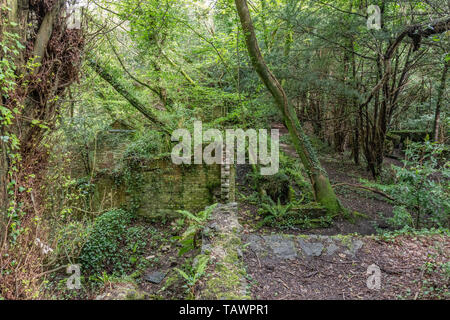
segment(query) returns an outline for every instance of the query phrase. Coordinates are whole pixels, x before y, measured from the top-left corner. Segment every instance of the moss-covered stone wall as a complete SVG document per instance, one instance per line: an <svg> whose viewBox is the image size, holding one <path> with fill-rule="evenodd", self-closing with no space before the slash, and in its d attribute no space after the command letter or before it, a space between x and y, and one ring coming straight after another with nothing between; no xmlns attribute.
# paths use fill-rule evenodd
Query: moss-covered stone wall
<svg viewBox="0 0 450 320"><path fill-rule="evenodd" d="M171 163L170 159L165 158L152 162L149 167L141 174L144 182L140 194L142 197L138 213L144 216L150 217L172 215L178 210L187 210L193 212L197 212L202 210L207 206L215 202L219 201L220 191L220 165L175 165Z"/></svg>
<svg viewBox="0 0 450 320"><path fill-rule="evenodd" d="M98 175L95 181L96 187L94 201L99 205L110 207L120 207L135 208L138 214L149 218L162 217L176 217L176 210L187 210L191 212L197 212L202 210L207 206L220 201L220 165L174 165L169 158L148 160L142 169L135 169L131 178L136 177L137 185L130 185L128 180L121 177L117 177L104 171Z"/></svg>
<svg viewBox="0 0 450 320"><path fill-rule="evenodd" d="M221 165L192 164L188 165L176 165L172 163L170 155L162 155L152 158L141 158L137 155L131 155L132 159L126 159L131 156L126 154L127 147L132 139L132 131L119 129L103 131L98 134L90 156L91 160L94 165L94 173L95 192L93 200L97 211L117 207L125 207L129 209L135 209L138 214L150 218L156 217L177 216L176 210L187 210L191 212L202 211L205 207L221 200ZM235 201L235 170L231 165L229 181L229 201Z"/></svg>
<svg viewBox="0 0 450 320"><path fill-rule="evenodd" d="M94 200L98 208L118 207L122 206L135 209L140 216L152 217L177 216L176 210L187 210L193 212L201 211L207 206L220 201L220 192L221 174L220 165L176 165L172 163L170 155L159 156L154 158L133 159L137 164L130 166L124 155L127 146L132 136L129 132L117 130L99 134L96 143L94 159L96 176L95 182L96 186ZM234 194L234 185L232 190Z"/></svg>

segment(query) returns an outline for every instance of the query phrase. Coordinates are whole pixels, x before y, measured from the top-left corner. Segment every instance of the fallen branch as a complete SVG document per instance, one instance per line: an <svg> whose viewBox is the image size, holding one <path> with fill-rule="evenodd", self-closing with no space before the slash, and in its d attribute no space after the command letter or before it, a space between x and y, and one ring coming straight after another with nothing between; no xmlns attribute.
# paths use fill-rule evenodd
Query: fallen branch
<svg viewBox="0 0 450 320"><path fill-rule="evenodd" d="M338 186L347 186L351 187L358 188L370 191L380 195L392 201L396 201L396 199L381 191L377 189L365 186L355 184L345 183L341 183L333 185L333 189L334 188Z"/></svg>
<svg viewBox="0 0 450 320"><path fill-rule="evenodd" d="M385 155L385 157L392 159L401 161L403 159L400 157L396 156L392 154L388 155Z"/></svg>
<svg viewBox="0 0 450 320"><path fill-rule="evenodd" d="M69 265L65 265L58 267L54 269L46 271L34 276L32 279L40 278L41 277L48 274L58 271L67 267Z"/></svg>

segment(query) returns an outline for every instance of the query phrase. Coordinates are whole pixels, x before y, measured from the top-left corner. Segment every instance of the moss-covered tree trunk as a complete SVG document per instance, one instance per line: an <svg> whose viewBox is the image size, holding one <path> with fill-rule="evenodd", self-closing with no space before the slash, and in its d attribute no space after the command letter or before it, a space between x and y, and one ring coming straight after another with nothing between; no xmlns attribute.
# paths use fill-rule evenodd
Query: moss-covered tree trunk
<svg viewBox="0 0 450 320"><path fill-rule="evenodd" d="M166 133L170 134L171 131L167 128L167 124L161 121L158 117L152 110L147 108L139 99L128 90L127 90L123 84L111 74L108 70L103 67L96 61L92 59L88 59L87 63L101 78L107 82L124 98L136 109L143 115L157 126Z"/></svg>
<svg viewBox="0 0 450 320"><path fill-rule="evenodd" d="M0 239L4 237L5 227L7 220L6 212L7 208L8 198L7 189L8 177L7 173L8 169L6 147L2 139L0 137ZM3 136L3 130L0 130L0 136Z"/></svg>
<svg viewBox="0 0 450 320"><path fill-rule="evenodd" d="M329 212L335 213L341 211L341 206L330 183L326 173L321 166L308 138L304 132L300 123L292 107L289 102L285 92L279 82L266 65L259 48L254 29L247 4L245 0L235 0L236 6L245 36L246 44L252 64L261 79L274 98L278 107L282 113L286 125L293 140L296 150L309 174L313 187L316 199L322 205L327 208Z"/></svg>
<svg viewBox="0 0 450 320"><path fill-rule="evenodd" d="M439 142L443 139L440 139L440 122L441 106L445 90L446 84L447 73L449 65L449 61L446 61L444 67L441 78L441 82L438 91L436 106L435 113L435 117L433 127L434 142Z"/></svg>

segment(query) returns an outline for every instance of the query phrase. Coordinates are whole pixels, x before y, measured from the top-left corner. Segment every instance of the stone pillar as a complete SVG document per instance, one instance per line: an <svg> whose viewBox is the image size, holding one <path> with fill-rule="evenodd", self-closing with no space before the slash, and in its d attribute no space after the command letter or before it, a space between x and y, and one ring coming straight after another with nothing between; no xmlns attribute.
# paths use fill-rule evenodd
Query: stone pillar
<svg viewBox="0 0 450 320"><path fill-rule="evenodd" d="M228 162L228 155L226 151L226 144L223 144L222 154L221 175L221 199L222 203L226 203L230 202L230 179L231 165L229 160Z"/></svg>

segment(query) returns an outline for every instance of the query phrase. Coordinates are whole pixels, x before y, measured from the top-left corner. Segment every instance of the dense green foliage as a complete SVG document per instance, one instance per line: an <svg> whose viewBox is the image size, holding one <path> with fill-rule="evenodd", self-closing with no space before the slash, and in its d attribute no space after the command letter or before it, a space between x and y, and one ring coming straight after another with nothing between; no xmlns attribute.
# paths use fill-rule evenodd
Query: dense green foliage
<svg viewBox="0 0 450 320"><path fill-rule="evenodd" d="M144 172L148 170L163 177L165 168L147 167L152 159L169 159L173 145L170 132L182 128L192 131L195 121L202 120L204 129L262 129L281 128L280 171L272 176L261 176L259 163L237 173L239 200L251 208L241 223L286 232L331 226L337 219L354 222L355 217L366 217L365 203L356 209L331 212L319 199L317 172L328 182L323 190L333 193L340 184L367 188L359 191L368 199L378 192L383 202L379 218L387 223L388 232L438 228L447 235L450 222L449 104L448 66L450 62L448 25L449 7L443 0L411 1L381 0L246 0L262 58L286 94L286 104L292 108L292 117L300 124L307 151L314 159L313 166L308 167L285 126L289 127L268 89L259 78L251 59L235 0L151 0L95 1L83 10L82 29L68 30L62 16L54 21L46 43L39 44L40 25L56 1L35 0L23 17L4 5L19 1L0 2L0 271L0 298L34 298L45 296L41 284L50 275L62 276L65 265L80 263L84 275L92 280L108 283L110 278L128 275L151 263L143 259L151 239L136 217L146 195ZM178 259L191 259L199 248L204 229L214 205L196 213L174 210L175 222L169 218L142 222L157 224L166 234L166 242L177 242ZM208 257L201 256L173 272L184 280L190 298L194 298L195 287L208 266ZM367 28L369 4L380 6L382 23L379 29ZM321 169L321 163L331 158L336 162L331 168ZM344 204L351 208L353 199L345 198L345 191L339 190ZM35 239L53 249L44 254ZM213 193L217 183L209 185L211 202L216 202ZM43 49L42 57L33 55Z"/></svg>
<svg viewBox="0 0 450 320"><path fill-rule="evenodd" d="M213 205L208 207L204 210L194 214L188 211L184 210L179 210L178 212L187 219L188 222L187 227L183 234L179 237L174 237L179 241L181 245L181 249L179 251L179 255L182 255L191 250L197 248L203 231L206 224L212 212L217 205L218 204Z"/></svg>
<svg viewBox="0 0 450 320"><path fill-rule="evenodd" d="M404 167L394 166L394 178L391 184L383 185L375 184L376 187L388 193L395 198L394 216L387 221L396 227L413 227L418 229L427 226L433 226L446 228L450 227L449 213L450 211L450 197L449 193L450 187L449 181L450 173L449 161L447 160L449 149L441 145L434 144L427 140L425 143L410 143L405 153L405 160L403 160Z"/></svg>
<svg viewBox="0 0 450 320"><path fill-rule="evenodd" d="M95 277L100 275L104 272L118 276L129 273L132 269L139 261L142 251L147 242L143 238L143 227L131 227L132 215L126 211L120 210L113 210L103 214L95 219L92 231L87 242L84 246L80 256L80 261L82 265L83 271Z"/></svg>

